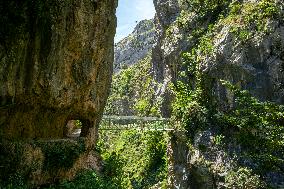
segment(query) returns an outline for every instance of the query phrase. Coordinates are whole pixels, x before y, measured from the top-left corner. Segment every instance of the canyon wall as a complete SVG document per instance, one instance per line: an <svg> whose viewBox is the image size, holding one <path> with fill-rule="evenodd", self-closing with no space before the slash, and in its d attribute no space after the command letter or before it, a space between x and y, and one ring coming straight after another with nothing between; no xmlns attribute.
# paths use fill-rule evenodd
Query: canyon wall
<svg viewBox="0 0 284 189"><path fill-rule="evenodd" d="M186 86L180 94L185 94L189 89L193 95L201 84L203 92L197 96L191 97L200 100L219 113L227 115L234 109L236 97L227 87L220 83L223 79L235 85L239 90L246 90L258 100L262 102L268 101L283 106L284 86L283 56L284 48L284 25L283 21L284 5L282 1L259 0L255 1L228 1L216 2L212 1L162 0L155 0L154 2L157 13L155 19L156 27L159 31L157 45L153 48L152 61L155 80L167 86L170 80L175 86L179 87L181 81ZM217 118L210 116L207 122L193 122L203 116L207 117L209 112L202 112L193 100L188 102L182 98L186 104L180 113L187 111L188 124L187 129L181 132L172 133L168 149L169 171L169 188L236 188L241 187L259 188L263 180L269 187L283 188L283 163L275 164L278 169L260 168L262 163L260 159L265 156L266 147L256 155L259 159L255 159L248 155L251 151L242 145L238 135L243 131L232 126L224 129L224 123L214 122ZM170 109L174 98L169 88L165 86L164 95L164 114L177 114ZM276 150L271 157L275 155L281 161L282 152ZM279 117L277 123L283 128L283 118ZM242 173L246 178L241 182ZM221 141L225 141L222 145L216 144ZM261 177L255 176L256 171ZM178 129L179 122L175 122ZM249 127L247 133L252 132ZM283 130L279 134L283 137ZM258 149L257 144L253 148ZM239 117L240 120L246 117ZM258 128L260 133L262 128ZM259 177L262 181L258 182Z"/></svg>
<svg viewBox="0 0 284 189"><path fill-rule="evenodd" d="M84 0L75 1L71 0L65 1L53 0L35 1L0 1L0 7L1 13L0 26L0 129L1 138L62 138L64 134L64 127L69 120L79 120L83 123L82 136L88 136L90 128L97 125L100 121L109 91L113 66L113 41L115 33L116 23L115 11L118 1L108 0L104 1Z"/></svg>
<svg viewBox="0 0 284 189"><path fill-rule="evenodd" d="M0 187L13 183L20 187L25 184L32 188L47 184L73 179L77 173L83 170L101 170L101 158L95 150L98 128L110 89L113 68L114 50L114 38L116 26L116 18L115 13L117 5L117 0L41 0L37 1L29 0L20 1L16 0L0 1L0 139ZM67 122L71 120L80 120L82 124L80 138L68 138Z"/></svg>

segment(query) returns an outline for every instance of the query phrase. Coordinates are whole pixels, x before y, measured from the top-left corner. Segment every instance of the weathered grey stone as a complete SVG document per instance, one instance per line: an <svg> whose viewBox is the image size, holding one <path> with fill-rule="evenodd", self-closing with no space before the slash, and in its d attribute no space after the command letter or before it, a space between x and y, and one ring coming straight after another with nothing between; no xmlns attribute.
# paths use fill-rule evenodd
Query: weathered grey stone
<svg viewBox="0 0 284 189"><path fill-rule="evenodd" d="M147 55L152 49L155 43L156 43L157 35L155 27L153 20L141 20L136 26L133 32L128 36L117 43L115 44L114 65L114 71L116 72L120 70L122 68L132 65L145 58Z"/></svg>
<svg viewBox="0 0 284 189"><path fill-rule="evenodd" d="M284 90L283 36L283 19L273 20L272 18L267 25L268 30L272 32L265 33L259 32L248 40L243 42L231 31L231 27L225 24L218 28L213 35L217 33L218 37L215 37L213 43L213 53L206 54L200 66L201 70L208 81L208 93L212 94L217 100L219 106L223 111L233 106L234 96L218 82L220 79L227 80L237 85L242 89L246 89L254 96L263 101L271 101L279 104L283 104ZM209 130L202 132L197 132L194 136L194 140L190 147L184 145L185 141L181 135L173 135L168 149L170 166L169 172L170 176L169 182L171 188L227 188L224 184L224 179L230 172L236 168L235 164L241 165L247 167L253 167L251 160L247 157L243 159L239 157L234 158L227 154L233 152L237 157L243 149L233 140L228 142L228 146L221 150L214 142L213 139L217 134ZM156 27L159 31L159 35L156 46L153 49L152 58L154 77L160 83L165 83L169 81L175 82L179 79L178 74L183 68L181 64L181 53L185 51L191 52L192 47L196 41L191 33L196 29L203 29L207 30L209 24L214 18L209 15L205 18L197 20L195 13L189 13L184 27L178 27L176 20L183 8L177 1L167 0L154 0L157 13L155 20ZM274 185L278 188L282 187L283 174L272 173L264 179L268 183ZM283 15L283 9L284 5L282 1L277 0ZM163 94L171 99L166 86ZM170 112L169 106L163 108L162 112ZM193 88L195 81L189 81L189 86L192 83ZM261 1L249 0L249 2L256 3ZM211 124L210 128L219 127ZM256 178L255 175L251 175L252 178ZM168 101L166 105L171 104Z"/></svg>
<svg viewBox="0 0 284 189"><path fill-rule="evenodd" d="M169 167L168 187L172 189L190 189L190 183L189 179L190 175L190 169L188 166L188 151L189 153L188 147L186 144L187 138L184 132L174 132L170 134L170 140L168 145L167 152Z"/></svg>
<svg viewBox="0 0 284 189"><path fill-rule="evenodd" d="M244 43L239 42L234 34L230 33L230 27L224 27L220 32L221 38L214 42L214 47L216 50L215 54L202 63L201 70L216 81L214 85L213 89L220 102L225 106L225 104L232 104L233 97L229 95L231 94L217 81L221 79L229 81L237 85L242 89L248 90L252 95L263 101L272 101L280 104L284 104L284 73L283 69L284 65L283 55L284 49L284 25L280 20L271 27L272 33L261 36L256 36Z"/></svg>
<svg viewBox="0 0 284 189"><path fill-rule="evenodd" d="M166 30L169 26L171 24L175 21L178 16L180 12L180 8L177 0L154 0L154 3L156 11L155 24L157 29L158 35L158 37L157 44L154 46L152 54L152 60L154 75L155 79L160 83L163 83L166 78L174 77L173 76L171 66L179 59L176 55L176 53L175 52L173 56L170 52L166 52L165 47L173 50L171 51L172 53L174 48L171 47L173 46L165 46L164 44L168 42L169 42L166 38ZM177 50L178 55L182 52Z"/></svg>
<svg viewBox="0 0 284 189"><path fill-rule="evenodd" d="M162 27L164 28L168 26L175 21L180 12L180 8L179 5L178 0L153 0L154 3L157 15L156 13L156 15Z"/></svg>

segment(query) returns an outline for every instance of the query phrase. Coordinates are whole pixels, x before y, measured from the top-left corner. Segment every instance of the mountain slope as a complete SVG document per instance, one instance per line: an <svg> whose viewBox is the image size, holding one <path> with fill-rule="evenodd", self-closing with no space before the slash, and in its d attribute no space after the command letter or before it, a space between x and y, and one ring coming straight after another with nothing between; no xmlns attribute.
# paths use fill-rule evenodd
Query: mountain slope
<svg viewBox="0 0 284 189"><path fill-rule="evenodd" d="M115 44L115 51L114 58L115 56L114 65L114 71L116 72L120 70L121 68L125 68L136 63L146 57L149 52L152 48L156 41L157 36L155 26L153 20L141 20L136 26L134 30L131 34Z"/></svg>

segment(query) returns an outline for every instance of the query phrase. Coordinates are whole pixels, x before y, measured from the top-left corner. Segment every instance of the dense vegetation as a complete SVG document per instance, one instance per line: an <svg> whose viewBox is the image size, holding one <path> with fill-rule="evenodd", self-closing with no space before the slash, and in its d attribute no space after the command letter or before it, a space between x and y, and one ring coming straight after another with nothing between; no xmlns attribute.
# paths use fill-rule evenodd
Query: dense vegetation
<svg viewBox="0 0 284 189"><path fill-rule="evenodd" d="M97 150L101 153L104 161L104 170L99 174L93 171L84 172L78 176L73 182L65 182L49 187L50 189L55 188L73 188L108 189L126 189L130 188L137 189L163 187L161 188L166 188L167 171L166 150L167 136L161 132L156 132L150 131L146 132L142 132L130 130L131 131L100 131L100 139Z"/></svg>
<svg viewBox="0 0 284 189"><path fill-rule="evenodd" d="M155 97L155 92L158 85L153 79L153 75L151 71L151 53L149 53L148 56L136 64L128 67L125 64L125 68L120 71L119 73L114 75L112 85L111 92L107 105L105 109L105 114L114 115L123 115L156 116L160 115L159 108L160 103L160 99Z"/></svg>
<svg viewBox="0 0 284 189"><path fill-rule="evenodd" d="M101 153L104 163L103 169L100 174L95 171L85 171L77 175L73 182L65 181L48 186L44 186L43 188L53 189L58 188L70 188L75 189L79 188L102 189L125 189L131 188L136 189L151 188L151 187L155 188L159 187L166 188L167 174L167 159L166 154L167 136L165 133L157 131L152 131L144 132L131 130L129 131L100 131L100 139L96 150ZM58 169L62 167L68 168L69 166L73 164L73 159L78 153L79 148L74 149L74 145L69 148L60 146L51 148L52 146L57 145L56 143L52 144L44 145L47 160L44 166L48 166L54 169ZM17 173L8 178L5 182L1 182L0 188L15 189L21 189L30 188L30 185L26 185L26 178L23 177L22 173ZM13 159L9 163L13 165L12 161L17 161ZM40 165L35 165L35 169ZM69 150L68 153L63 151ZM53 167L60 165L61 167Z"/></svg>
<svg viewBox="0 0 284 189"><path fill-rule="evenodd" d="M157 131L152 131L142 132L130 130L128 131L121 131L109 133L110 131L102 132L101 139L99 144L103 158L106 164L105 171L105 175L113 179L113 181L117 184L118 188L150 188L155 185L160 186L164 185L167 178L167 171L166 150L167 138L165 133Z"/></svg>

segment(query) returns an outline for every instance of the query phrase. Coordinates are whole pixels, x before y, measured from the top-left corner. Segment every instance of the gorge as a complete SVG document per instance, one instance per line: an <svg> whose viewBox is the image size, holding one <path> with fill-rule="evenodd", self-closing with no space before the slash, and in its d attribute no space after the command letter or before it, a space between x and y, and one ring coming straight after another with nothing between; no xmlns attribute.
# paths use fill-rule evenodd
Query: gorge
<svg viewBox="0 0 284 189"><path fill-rule="evenodd" d="M8 1L0 0L0 7L0 137L0 188L34 188L39 187L70 188L165 188L187 189L242 188L284 188L284 20L284 3L280 0L245 0L241 1L225 0L221 1L199 0L153 0L157 15L153 19L140 21L131 34L114 45L117 0L88 0ZM162 117L170 119L172 126L176 130L167 133L127 131L108 133L104 131L98 131L102 114L122 116ZM69 120L76 120L80 122L81 133L79 138L71 139L66 136L66 126ZM77 175L83 170L96 170L88 176L81 175L80 180L76 181Z"/></svg>

